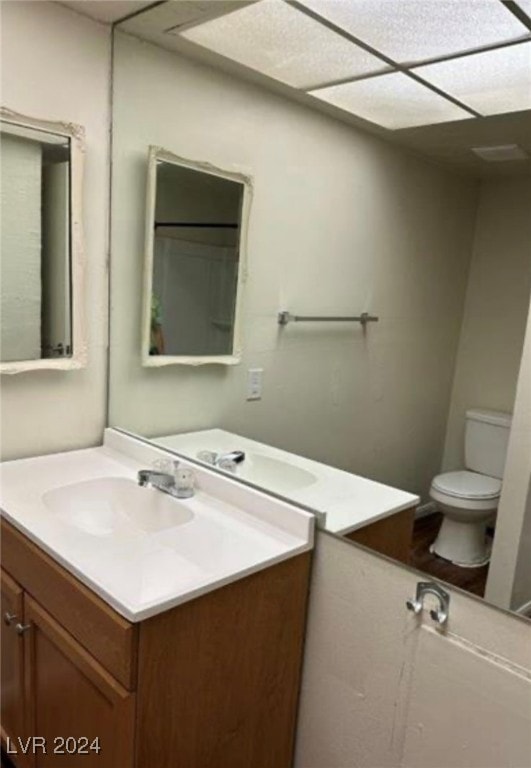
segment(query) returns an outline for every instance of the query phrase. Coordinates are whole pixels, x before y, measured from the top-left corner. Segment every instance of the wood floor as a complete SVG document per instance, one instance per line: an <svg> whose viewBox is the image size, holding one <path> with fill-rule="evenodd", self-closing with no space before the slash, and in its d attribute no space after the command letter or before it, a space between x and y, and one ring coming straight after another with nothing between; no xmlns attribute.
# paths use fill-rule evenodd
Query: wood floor
<svg viewBox="0 0 531 768"><path fill-rule="evenodd" d="M5 754L3 750L1 751L0 764L0 768L15 768L15 767L11 760Z"/></svg>
<svg viewBox="0 0 531 768"><path fill-rule="evenodd" d="M436 538L443 516L439 512L417 519L414 526L410 565L437 578L481 597L484 595L489 565L476 568L464 568L451 563L429 552L429 547Z"/></svg>

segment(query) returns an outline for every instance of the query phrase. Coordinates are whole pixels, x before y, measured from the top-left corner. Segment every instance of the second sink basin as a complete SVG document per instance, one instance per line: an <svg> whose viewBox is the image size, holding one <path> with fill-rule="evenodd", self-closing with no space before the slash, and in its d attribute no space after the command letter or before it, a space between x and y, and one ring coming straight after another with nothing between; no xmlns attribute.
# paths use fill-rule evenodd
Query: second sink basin
<svg viewBox="0 0 531 768"><path fill-rule="evenodd" d="M302 489L315 483L317 479L311 472L284 461L259 453L247 452L245 462L237 467L237 475L254 483L265 487L272 491L280 494L293 492Z"/></svg>
<svg viewBox="0 0 531 768"><path fill-rule="evenodd" d="M152 533L173 528L193 520L193 514L187 503L176 499L156 489L140 487L136 482L128 478L106 477L67 485L48 491L43 495L43 502L50 511L60 517L63 522L87 534L98 537L110 536L120 528L133 526L137 530Z"/></svg>

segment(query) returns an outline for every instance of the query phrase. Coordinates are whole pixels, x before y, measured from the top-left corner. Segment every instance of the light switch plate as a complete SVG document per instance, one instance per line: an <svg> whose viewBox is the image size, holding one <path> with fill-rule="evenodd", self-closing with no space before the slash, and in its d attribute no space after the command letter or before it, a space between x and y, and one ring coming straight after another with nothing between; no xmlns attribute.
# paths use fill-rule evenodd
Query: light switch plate
<svg viewBox="0 0 531 768"><path fill-rule="evenodd" d="M260 400L262 396L263 374L263 369L261 368L248 369L247 388L247 400Z"/></svg>

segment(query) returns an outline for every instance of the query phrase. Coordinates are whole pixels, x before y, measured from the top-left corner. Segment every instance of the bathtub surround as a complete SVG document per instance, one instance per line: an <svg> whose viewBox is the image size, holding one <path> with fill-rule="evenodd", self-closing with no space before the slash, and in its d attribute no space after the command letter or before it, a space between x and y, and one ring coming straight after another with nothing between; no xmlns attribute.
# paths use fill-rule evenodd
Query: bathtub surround
<svg viewBox="0 0 531 768"><path fill-rule="evenodd" d="M477 182L455 176L382 141L278 95L118 32L115 43L113 196L111 366L111 423L148 436L218 427L426 496L430 481L439 470L473 234ZM228 371L212 365L199 370L142 370L139 343L143 229L146 157L148 144L156 144L181 155L249 175L255 183L249 230L249 275L244 298L243 363ZM286 307L299 314L357 314L368 309L381 317L364 332L359 325L310 327L300 324L279 328L276 313ZM253 402L245 401L248 368L264 368L263 399Z"/></svg>
<svg viewBox="0 0 531 768"><path fill-rule="evenodd" d="M2 61L2 105L19 113L43 120L72 122L85 127L86 139L84 185L84 232L86 263L84 309L87 320L88 346L88 365L83 371L37 371L2 377L0 407L2 458L8 459L96 445L100 440L106 417L106 387L108 312L107 272L110 93L110 28L82 16L55 3L43 2L4 2L1 9Z"/></svg>

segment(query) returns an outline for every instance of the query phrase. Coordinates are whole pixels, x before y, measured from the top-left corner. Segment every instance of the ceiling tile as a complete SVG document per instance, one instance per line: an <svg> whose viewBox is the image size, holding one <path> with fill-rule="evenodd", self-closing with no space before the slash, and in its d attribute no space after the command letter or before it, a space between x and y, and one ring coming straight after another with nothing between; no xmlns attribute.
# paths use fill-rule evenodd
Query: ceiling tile
<svg viewBox="0 0 531 768"><path fill-rule="evenodd" d="M527 152L516 144L509 144L507 145L481 146L477 147L472 147L471 151L475 154L488 162L503 162L515 160L519 161L526 160L530 157Z"/></svg>
<svg viewBox="0 0 531 768"><path fill-rule="evenodd" d="M300 0L302 4L318 13L393 60L402 63L413 63L462 52L498 43L519 39L529 34L529 30L498 0L383 0Z"/></svg>
<svg viewBox="0 0 531 768"><path fill-rule="evenodd" d="M281 0L262 0L243 9L194 27L181 33L185 38L239 63L290 85L300 88L309 88L334 80L382 71L388 68L383 61L350 42Z"/></svg>
<svg viewBox="0 0 531 768"><path fill-rule="evenodd" d="M516 0L517 4L531 20L531 0Z"/></svg>
<svg viewBox="0 0 531 768"><path fill-rule="evenodd" d="M396 72L353 82L312 91L312 95L369 121L390 129L397 129L466 119L472 117L469 113L442 97L405 74Z"/></svg>
<svg viewBox="0 0 531 768"><path fill-rule="evenodd" d="M531 41L492 51L476 54L457 59L416 68L415 73L474 109L484 115L490 115L531 109Z"/></svg>
<svg viewBox="0 0 531 768"><path fill-rule="evenodd" d="M65 0L59 3L78 12L105 23L113 23L131 14L145 9L153 3L153 0Z"/></svg>

